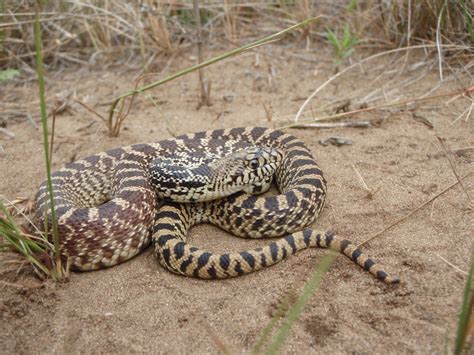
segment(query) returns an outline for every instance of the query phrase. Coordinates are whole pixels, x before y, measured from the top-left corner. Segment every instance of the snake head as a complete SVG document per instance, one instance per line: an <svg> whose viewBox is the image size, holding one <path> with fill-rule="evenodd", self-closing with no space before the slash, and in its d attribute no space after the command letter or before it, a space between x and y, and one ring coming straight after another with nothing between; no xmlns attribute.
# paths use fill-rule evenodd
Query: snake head
<svg viewBox="0 0 474 355"><path fill-rule="evenodd" d="M283 154L279 149L268 147L248 147L222 156L197 153L178 154L170 158L163 157L153 160L149 166L152 186L160 199L169 200L177 202L200 202L218 199L242 191L252 194L262 193L268 190L271 184L273 177L283 158Z"/></svg>
<svg viewBox="0 0 474 355"><path fill-rule="evenodd" d="M283 153L278 149L271 147L250 147L226 156L220 161L216 161L219 163L224 163L220 170L225 178L223 179L222 190L226 190L226 196L239 191L244 191L250 194L258 194L267 191L270 187L274 175L283 160Z"/></svg>

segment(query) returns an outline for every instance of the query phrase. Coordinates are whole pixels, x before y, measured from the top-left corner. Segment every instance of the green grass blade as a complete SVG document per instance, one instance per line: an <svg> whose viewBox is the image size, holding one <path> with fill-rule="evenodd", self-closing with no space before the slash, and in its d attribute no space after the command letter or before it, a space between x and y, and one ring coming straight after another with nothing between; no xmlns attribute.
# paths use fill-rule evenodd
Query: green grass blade
<svg viewBox="0 0 474 355"><path fill-rule="evenodd" d="M277 324L278 320L284 317L287 312L290 305L290 300L288 296L279 306L270 321L261 333L259 338L256 343L251 352L252 355L260 354L262 349L264 345L267 341L273 330Z"/></svg>
<svg viewBox="0 0 474 355"><path fill-rule="evenodd" d="M458 324L457 334L455 344L455 349L454 353L457 355L461 354L464 348L468 335L469 323L474 315L473 316L474 298L474 293L473 289L474 285L474 252L471 256L471 264L466 283L464 290L463 302L459 319Z"/></svg>
<svg viewBox="0 0 474 355"><path fill-rule="evenodd" d="M350 0L349 4L346 6L346 10L349 12L353 12L351 11L357 10L357 0Z"/></svg>
<svg viewBox="0 0 474 355"><path fill-rule="evenodd" d="M306 305L310 300L319 286L323 276L328 270L334 260L339 254L330 251L317 266L310 278L307 282L303 290L294 304L290 309L285 323L282 326L272 342L267 349L266 354L276 354L283 344L290 332L292 327L303 311Z"/></svg>
<svg viewBox="0 0 474 355"><path fill-rule="evenodd" d="M336 53L338 54L341 50L341 46L338 39L336 33L331 30L327 29L327 38L329 42L333 47Z"/></svg>
<svg viewBox="0 0 474 355"><path fill-rule="evenodd" d="M473 44L474 46L474 35L473 20L473 16L471 12L468 8L464 0L463 0L459 2L462 9L467 29L470 36L471 44Z"/></svg>
<svg viewBox="0 0 474 355"><path fill-rule="evenodd" d="M42 127L43 131L43 147L45 158L47 177L47 183L52 222L52 230L54 245L54 252L56 261L59 262L60 258L60 252L58 236L58 230L52 190L51 167L49 152L48 130L45 94L45 88L42 64L42 56L41 31L40 25L38 11L36 14L34 25L34 32L36 56L36 62L38 81Z"/></svg>
<svg viewBox="0 0 474 355"><path fill-rule="evenodd" d="M0 84L3 82L8 80L20 74L20 72L16 69L7 69L3 70L0 70Z"/></svg>
<svg viewBox="0 0 474 355"><path fill-rule="evenodd" d="M43 253L47 250L47 244L43 245L41 240L38 242L31 239L21 231L17 226L3 202L0 199L0 236L7 242L1 248L2 251L10 250L14 250L24 256L33 267L40 270L45 275L49 275L50 273L48 269L36 256Z"/></svg>

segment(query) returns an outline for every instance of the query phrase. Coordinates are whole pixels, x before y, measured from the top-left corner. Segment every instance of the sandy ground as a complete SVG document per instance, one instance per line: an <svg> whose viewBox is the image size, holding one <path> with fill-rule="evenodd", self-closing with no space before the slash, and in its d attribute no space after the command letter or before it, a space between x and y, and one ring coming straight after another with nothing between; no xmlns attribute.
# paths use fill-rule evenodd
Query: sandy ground
<svg viewBox="0 0 474 355"><path fill-rule="evenodd" d="M311 249L300 253L269 269L240 278L222 281L205 281L177 276L160 267L149 250L122 265L101 271L73 274L69 283L55 285L49 281L40 289L19 288L0 284L0 353L55 352L59 353L104 352L219 353L216 338L236 354L249 352L279 305L288 295L294 299L326 251ZM283 348L283 353L443 353L453 342L466 276L441 259L446 259L464 271L468 271L473 231L473 212L462 189L457 185L398 225L367 244L363 249L403 279L401 285L389 288L343 257L338 257L293 329ZM355 242L362 242L454 183L456 179L435 135L445 138L460 177L473 170L474 119L453 121L469 104L462 98L445 104L449 98L441 98L405 108L391 108L359 115L358 119L374 120L375 126L367 129L294 129L288 130L306 142L325 172L329 188L328 203L314 227L330 229ZM159 103L159 108L143 97L139 98L119 138L108 138L101 122L73 101L57 118L53 164L55 169L70 161L113 147L168 138L171 134L227 127L255 125L276 126L284 124L284 118L295 113L306 96L335 72L330 58L326 53L274 47L268 57L250 53L214 66L206 73L212 82L212 106L196 110L197 75L188 76L151 92ZM20 196L32 197L45 175L40 131L24 118L7 121L7 128L17 136L11 140L0 134L0 172L0 193L10 199ZM88 69L47 71L48 102L52 106L59 97L72 95L103 112L112 98L133 86L135 72L112 66L108 70ZM393 85L418 73L417 68L402 75L385 88L383 80L370 81L380 74L373 65L347 74L324 90L313 103L314 107L353 96L362 97L378 88L393 89ZM267 243L237 239L212 226L202 225L193 229L189 241L217 252L242 250ZM7 83L0 88L4 112L15 110L29 113L38 121L37 89L33 80L22 84ZM411 89L415 98L439 83L436 71L422 76ZM18 276L2 273L3 282L29 285L35 281L30 274L23 272ZM352 140L354 144L340 147L320 145L318 140L338 135ZM194 58L187 54L177 56L165 72L169 73L192 63ZM470 84L463 81L445 84L438 92L457 90ZM363 188L352 166L358 170L373 193L371 198ZM474 197L474 174L464 180L465 189ZM267 120L263 105L273 108L273 121ZM416 117L424 117L435 126L430 128ZM389 63L377 62L379 69ZM167 59L157 65L164 68Z"/></svg>

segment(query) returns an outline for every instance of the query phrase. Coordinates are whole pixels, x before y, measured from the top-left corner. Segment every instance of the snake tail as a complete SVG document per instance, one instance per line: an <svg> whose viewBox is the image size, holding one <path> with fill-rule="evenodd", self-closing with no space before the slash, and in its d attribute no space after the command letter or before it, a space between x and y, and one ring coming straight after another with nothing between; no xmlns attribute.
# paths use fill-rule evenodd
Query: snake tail
<svg viewBox="0 0 474 355"><path fill-rule="evenodd" d="M185 238L190 225L185 226L184 231L181 225L175 224L171 221L181 220L183 211L180 207L167 206L158 213L157 218L160 222L155 227L155 231L152 240L157 258L162 266L170 271L181 275L205 279L222 279L240 276L257 271L275 264L283 260L299 251L313 247L326 248L343 254L380 280L388 284L396 284L400 282L399 278L391 276L384 271L382 267L362 252L349 240L339 238L331 232L323 232L311 229L307 229L279 238L266 246L245 251L219 254L203 250L186 243Z"/></svg>

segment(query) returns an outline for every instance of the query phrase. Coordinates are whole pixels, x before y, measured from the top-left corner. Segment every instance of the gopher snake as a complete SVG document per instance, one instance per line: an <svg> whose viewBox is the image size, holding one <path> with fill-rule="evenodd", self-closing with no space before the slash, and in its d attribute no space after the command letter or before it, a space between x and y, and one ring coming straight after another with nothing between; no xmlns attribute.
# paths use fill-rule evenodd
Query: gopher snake
<svg viewBox="0 0 474 355"><path fill-rule="evenodd" d="M163 266L175 273L202 278L227 278L249 273L274 264L302 249L318 246L339 251L381 280L389 284L399 282L398 278L389 276L381 267L354 247L350 241L340 239L329 232L320 232L312 229L300 230L313 222L324 206L327 182L307 147L299 139L280 131L257 127L250 127L194 133L150 144L138 144L115 149L93 155L68 165L53 174L53 190L62 254L68 257L72 268L78 270L93 270L118 264L136 255L152 241L157 258ZM282 152L281 163L276 169L275 178L281 194L274 196L257 196L239 192L214 201L187 203L166 202L156 198L149 166L158 159L171 159L175 156L191 156L193 152L221 156L250 147L270 147ZM191 225L203 222L212 223L237 236L249 238L274 237L285 236L264 247L238 253L214 254L189 245L184 240ZM46 215L51 224L51 217L48 212L48 195L44 182L38 190L35 201L37 220L43 224ZM262 183L266 190L269 181Z"/></svg>

